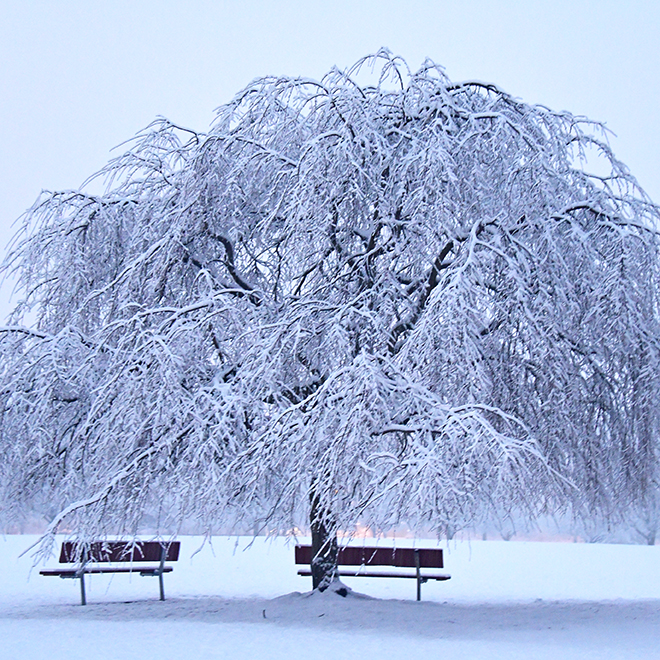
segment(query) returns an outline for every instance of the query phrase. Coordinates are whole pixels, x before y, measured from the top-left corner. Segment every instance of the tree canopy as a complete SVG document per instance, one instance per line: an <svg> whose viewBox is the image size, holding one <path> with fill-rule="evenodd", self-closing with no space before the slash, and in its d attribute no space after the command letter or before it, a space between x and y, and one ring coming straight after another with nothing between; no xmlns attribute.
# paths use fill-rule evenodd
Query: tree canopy
<svg viewBox="0 0 660 660"><path fill-rule="evenodd" d="M447 534L501 511L533 516L562 509L612 516L648 493L656 473L658 442L658 210L609 148L603 126L572 114L523 103L491 84L476 81L452 82L429 60L416 72L384 50L346 71L333 69L321 80L270 77L256 80L220 109L209 133L194 132L159 118L102 171L108 187L102 196L79 190L45 194L26 215L4 268L17 271L22 297L8 325L0 333L0 513L7 522L35 509L52 519L50 530L69 529L85 535L137 531L148 512L160 533L174 533L185 518L197 518L208 530L243 524L281 531L320 521L331 531L362 523L380 530L401 524ZM585 171L596 160L598 173Z"/></svg>

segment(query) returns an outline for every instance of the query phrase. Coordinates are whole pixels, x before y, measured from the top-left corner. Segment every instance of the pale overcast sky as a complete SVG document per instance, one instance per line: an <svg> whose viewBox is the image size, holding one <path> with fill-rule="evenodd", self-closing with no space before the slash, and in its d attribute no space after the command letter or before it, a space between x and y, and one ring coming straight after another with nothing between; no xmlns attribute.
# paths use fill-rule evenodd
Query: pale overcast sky
<svg viewBox="0 0 660 660"><path fill-rule="evenodd" d="M212 120L214 108L228 101L253 78L272 73L320 78L333 64L343 68L383 46L404 57L413 70L427 57L444 66L451 80L474 78L493 82L524 101L566 110L605 122L617 135L611 145L655 201L660 202L660 180L658 176L660 87L660 3L655 0L526 0L452 0L336 0L332 2L269 0L111 0L0 0L0 248L2 253L13 232L11 224L34 200L42 189L73 189L107 162L112 147L128 138L159 115L203 131ZM10 286L5 282L0 289L0 319L6 315Z"/></svg>

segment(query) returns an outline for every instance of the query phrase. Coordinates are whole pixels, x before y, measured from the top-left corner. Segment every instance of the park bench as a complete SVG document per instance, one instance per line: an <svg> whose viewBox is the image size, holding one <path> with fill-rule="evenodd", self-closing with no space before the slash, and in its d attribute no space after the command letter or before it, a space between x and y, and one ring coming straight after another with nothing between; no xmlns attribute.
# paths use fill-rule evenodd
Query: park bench
<svg viewBox="0 0 660 660"><path fill-rule="evenodd" d="M358 567L357 570L338 570L339 575L349 577L410 578L416 579L417 585L417 601L421 600L421 584L431 580L443 581L450 579L451 575L435 573L422 572L422 569L437 568L444 568L442 549L386 548L347 546L339 549L337 562L338 567L345 566ZM298 545L295 548L295 565L310 565L312 558L312 546ZM414 568L416 572L368 571L363 569L373 566L385 566L401 568ZM299 569L298 574L302 576L311 576L311 569Z"/></svg>
<svg viewBox="0 0 660 660"><path fill-rule="evenodd" d="M74 564L75 567L41 570L40 574L46 576L57 576L64 579L80 579L81 604L86 606L85 574L132 573L138 573L142 576L155 576L159 577L160 601L165 600L163 574L171 572L174 568L165 565L165 562L178 561L180 542L176 541L167 543L153 542L102 541L91 543L82 547L73 542L62 542L59 564ZM158 562L157 566L132 566L145 562Z"/></svg>

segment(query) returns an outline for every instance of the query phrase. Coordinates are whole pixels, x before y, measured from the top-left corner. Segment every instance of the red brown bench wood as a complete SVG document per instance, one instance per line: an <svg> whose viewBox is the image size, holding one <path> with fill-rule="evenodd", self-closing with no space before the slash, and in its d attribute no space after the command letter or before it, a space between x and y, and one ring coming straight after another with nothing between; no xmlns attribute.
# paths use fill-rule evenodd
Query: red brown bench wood
<svg viewBox="0 0 660 660"><path fill-rule="evenodd" d="M76 564L73 568L50 569L41 570L40 574L46 576L57 576L64 579L80 579L81 604L86 606L85 574L130 573L138 573L142 576L155 576L159 577L160 600L165 600L163 574L173 571L172 566L165 566L165 562L178 561L180 542L176 541L167 543L153 542L102 541L80 546L73 542L62 542L59 564ZM132 566L145 562L158 562L158 566ZM127 566L102 566L98 564L130 564Z"/></svg>
<svg viewBox="0 0 660 660"><path fill-rule="evenodd" d="M337 562L338 566L353 566L358 567L357 571L338 570L339 575L347 577L368 577L413 578L417 581L417 601L421 600L421 584L430 580L443 581L450 579L451 575L445 574L422 572L422 569L435 568L444 568L442 549L404 548L383 548L348 546L339 549ZM311 546L296 545L295 550L295 565L311 565L312 551ZM365 566L386 566L406 568L415 568L415 573L364 571ZM311 576L310 568L298 570L298 574L302 576Z"/></svg>

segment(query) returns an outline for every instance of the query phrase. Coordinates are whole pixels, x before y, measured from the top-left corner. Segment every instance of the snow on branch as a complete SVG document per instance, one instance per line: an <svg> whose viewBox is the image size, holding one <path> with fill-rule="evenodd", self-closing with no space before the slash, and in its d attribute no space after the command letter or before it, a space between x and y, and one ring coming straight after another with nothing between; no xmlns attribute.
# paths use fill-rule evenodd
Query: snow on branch
<svg viewBox="0 0 660 660"><path fill-rule="evenodd" d="M161 118L136 137L101 173L109 186L103 196L77 191L45 194L26 215L3 269L18 274L21 299L0 340L0 515L6 524L33 512L81 536L151 529L170 534L191 518L207 530L304 527L312 510L328 529L352 529L359 523L382 529L402 524L443 534L493 516L536 516L561 509L614 520L641 501L656 502L651 492L658 479L658 232L660 212L611 150L601 124L524 103L491 84L472 80L454 83L430 60L413 73L402 59L382 50L345 71L333 69L320 81L281 77L258 78L219 111L209 132L190 131ZM594 151L599 155L598 176L583 169Z"/></svg>

